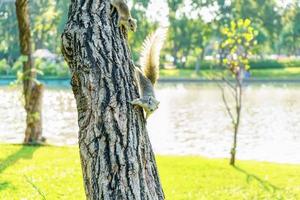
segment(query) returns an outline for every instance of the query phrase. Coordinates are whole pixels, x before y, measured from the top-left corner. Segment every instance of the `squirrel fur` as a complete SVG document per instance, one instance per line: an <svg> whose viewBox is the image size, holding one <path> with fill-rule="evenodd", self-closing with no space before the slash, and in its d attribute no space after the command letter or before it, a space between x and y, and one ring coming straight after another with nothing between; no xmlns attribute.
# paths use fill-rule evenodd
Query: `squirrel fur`
<svg viewBox="0 0 300 200"><path fill-rule="evenodd" d="M124 26L134 32L135 32L137 27L137 23L136 19L132 18L129 7L128 6L124 0L111 0L111 5L117 10L118 14L118 25L119 27L123 25ZM113 11L112 9L111 13L111 15Z"/></svg>
<svg viewBox="0 0 300 200"><path fill-rule="evenodd" d="M137 67L135 68L136 78L139 88L141 97L130 102L131 104L142 107L146 114L147 119L158 107L160 102L156 99L154 91L154 86L156 83L159 76L159 62L160 52L164 43L166 36L167 32L167 28L158 28L154 33L149 35L144 41L139 63L140 63L141 68Z"/></svg>

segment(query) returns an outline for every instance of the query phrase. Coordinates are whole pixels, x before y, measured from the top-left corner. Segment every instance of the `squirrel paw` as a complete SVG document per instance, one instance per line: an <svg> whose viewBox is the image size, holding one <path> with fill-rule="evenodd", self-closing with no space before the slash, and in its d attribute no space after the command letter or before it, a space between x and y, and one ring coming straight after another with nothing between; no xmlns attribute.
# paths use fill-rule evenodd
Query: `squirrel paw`
<svg viewBox="0 0 300 200"><path fill-rule="evenodd" d="M133 106L134 105L142 107L145 110L146 114L146 118L147 118L156 110L157 110L160 103L160 102L155 99L155 98L151 96L146 96L148 97L139 98L134 100L130 102Z"/></svg>

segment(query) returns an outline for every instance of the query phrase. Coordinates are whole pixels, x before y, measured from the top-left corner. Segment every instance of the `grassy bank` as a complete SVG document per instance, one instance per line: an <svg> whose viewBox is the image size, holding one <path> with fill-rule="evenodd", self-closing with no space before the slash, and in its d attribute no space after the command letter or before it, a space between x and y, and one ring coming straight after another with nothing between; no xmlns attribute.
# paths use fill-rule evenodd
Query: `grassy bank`
<svg viewBox="0 0 300 200"><path fill-rule="evenodd" d="M263 69L252 69L250 70L251 76L251 78L256 79L264 79L269 80L276 79L283 80L300 79L300 67L291 67L287 68L281 68L273 69L269 68ZM215 72L217 71L206 69L201 70L197 73L192 69L161 69L160 72L160 78L167 79L207 79L217 73ZM71 79L69 75L60 76L46 75L44 76L39 76L38 79L41 80L55 80L59 79L62 80L66 80ZM12 82L17 78L13 75L1 75L0 73L0 80L3 79L7 79Z"/></svg>
<svg viewBox="0 0 300 200"><path fill-rule="evenodd" d="M166 198L170 200L184 200L188 199L192 200L205 199L217 200L234 199L273 199L300 199L300 165L287 165L247 161L238 162L238 168L229 167L226 159L209 159L201 157L158 156L157 159L159 170ZM77 147L30 147L14 145L0 145L0 199L77 199L84 199L84 195L78 151Z"/></svg>
<svg viewBox="0 0 300 200"><path fill-rule="evenodd" d="M290 67L292 68L272 69L253 69L249 72L251 72L251 78L268 79L300 79L300 67L293 67L295 68ZM193 70L185 69L181 70L177 69L162 69L160 72L160 77L163 78L188 78L186 79L193 78L206 78L211 75L215 72L212 70L202 70L198 73L197 73Z"/></svg>

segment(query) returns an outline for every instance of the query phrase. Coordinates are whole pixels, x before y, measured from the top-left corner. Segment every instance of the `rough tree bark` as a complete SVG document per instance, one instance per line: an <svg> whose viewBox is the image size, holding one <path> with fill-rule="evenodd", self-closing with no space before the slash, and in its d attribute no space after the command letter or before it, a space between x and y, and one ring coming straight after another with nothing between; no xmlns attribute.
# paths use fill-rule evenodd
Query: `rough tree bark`
<svg viewBox="0 0 300 200"><path fill-rule="evenodd" d="M34 62L32 58L32 48L30 28L30 22L28 4L28 0L16 0L16 11L18 23L21 54L27 59L23 63L23 92L25 100L26 122L26 127L24 143L27 144L34 144L40 142L42 139L42 115L41 111L42 107L42 100L43 86L35 81L36 77L36 74L34 70Z"/></svg>
<svg viewBox="0 0 300 200"><path fill-rule="evenodd" d="M134 68L127 43L127 32L117 27L117 13L115 12L110 16L111 7L109 0L77 0L71 2L68 19L62 38L62 52L69 65L72 77L71 82L73 92L76 100L78 113L80 155L86 195L87 199L103 199L107 200L128 199L135 199L162 200L164 196L158 174L155 159L149 139L143 112L140 108L135 108L128 102L139 97L138 90L134 77Z"/></svg>

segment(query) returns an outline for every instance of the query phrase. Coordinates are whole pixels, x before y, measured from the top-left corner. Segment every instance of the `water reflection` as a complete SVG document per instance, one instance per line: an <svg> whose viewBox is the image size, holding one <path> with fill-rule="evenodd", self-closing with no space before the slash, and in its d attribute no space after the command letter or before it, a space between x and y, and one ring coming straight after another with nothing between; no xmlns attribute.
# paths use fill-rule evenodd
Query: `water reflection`
<svg viewBox="0 0 300 200"><path fill-rule="evenodd" d="M158 88L157 93L158 98L161 102L159 110L151 116L148 122L148 129L155 152L161 154L193 154L214 157L227 157L232 142L230 121L225 112L218 88L210 85L171 85L163 84ZM279 162L300 163L300 97L299 86L278 86L267 85L246 87L245 100L239 139L238 158L273 161ZM47 89L44 96L43 109L44 134L48 139L49 143L60 145L69 144L76 144L78 132L76 106L70 89ZM24 127L24 113L19 90L2 87L0 91L0 142L18 143L22 142Z"/></svg>

